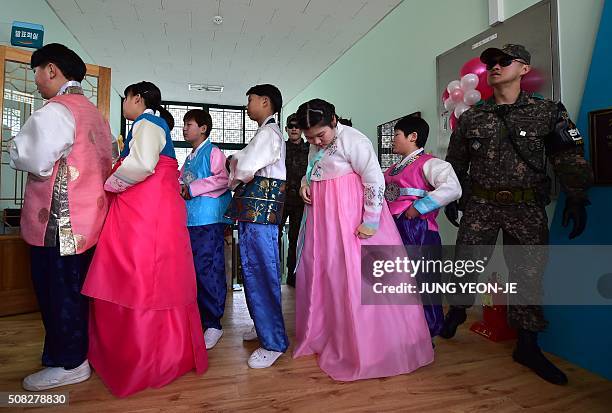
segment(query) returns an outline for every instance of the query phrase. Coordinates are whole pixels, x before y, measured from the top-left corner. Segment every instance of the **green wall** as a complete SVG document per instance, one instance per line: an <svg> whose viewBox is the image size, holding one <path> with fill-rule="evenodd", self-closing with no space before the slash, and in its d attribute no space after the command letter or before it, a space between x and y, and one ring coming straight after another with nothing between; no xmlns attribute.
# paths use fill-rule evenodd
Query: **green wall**
<svg viewBox="0 0 612 413"><path fill-rule="evenodd" d="M44 37L44 44L57 42L64 44L75 51L86 63L97 64L94 60L81 46L75 38L55 14L45 1L37 0L0 0L0 44L6 45L10 45L10 37L12 22L17 21L29 22L43 25L45 30ZM113 135L118 135L120 131L121 113L121 102L119 94L113 89L111 94L110 117L110 124Z"/></svg>
<svg viewBox="0 0 612 413"><path fill-rule="evenodd" d="M415 111L420 111L433 130L428 147L434 148L437 142L437 106L439 99L436 92L436 56L480 33L488 28L488 0L464 0L460 2L449 0L424 1L420 0L404 0L401 4L296 97L287 103L284 108L285 115L294 112L300 104L312 98L319 97L334 102L339 115L352 118L354 126L371 138L376 145L376 125ZM603 0L559 0L560 57L561 61L561 90L562 98L572 116L576 117L586 78ZM534 0L506 0L504 10L506 19L536 3ZM439 221L443 243L454 244L456 231L441 217ZM549 211L554 211L554 205L550 205Z"/></svg>

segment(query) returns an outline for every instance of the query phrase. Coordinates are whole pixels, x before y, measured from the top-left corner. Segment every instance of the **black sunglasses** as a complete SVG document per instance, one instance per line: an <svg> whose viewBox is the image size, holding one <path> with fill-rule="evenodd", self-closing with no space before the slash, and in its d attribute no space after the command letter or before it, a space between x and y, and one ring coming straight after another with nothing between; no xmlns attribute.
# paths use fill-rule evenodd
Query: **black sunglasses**
<svg viewBox="0 0 612 413"><path fill-rule="evenodd" d="M289 129L299 129L299 128L298 124L290 123L292 124L288 124L287 127Z"/></svg>
<svg viewBox="0 0 612 413"><path fill-rule="evenodd" d="M486 65L486 69L489 71L491 70L498 64L502 67L506 67L511 65L513 61L517 61L523 64L527 64L524 61L507 56L503 56L488 62Z"/></svg>

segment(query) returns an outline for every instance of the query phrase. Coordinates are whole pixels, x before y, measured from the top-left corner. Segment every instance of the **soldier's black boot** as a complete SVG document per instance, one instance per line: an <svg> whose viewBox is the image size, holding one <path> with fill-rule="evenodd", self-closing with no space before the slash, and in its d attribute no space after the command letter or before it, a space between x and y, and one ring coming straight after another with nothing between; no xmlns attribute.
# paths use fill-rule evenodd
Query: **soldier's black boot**
<svg viewBox="0 0 612 413"><path fill-rule="evenodd" d="M568 382L567 376L550 361L544 356L539 347L537 341L537 333L519 328L518 335L517 345L513 353L513 360L529 368L533 371L540 377L553 384L562 385Z"/></svg>
<svg viewBox="0 0 612 413"><path fill-rule="evenodd" d="M467 317L466 313L466 309L461 307L450 306L450 307L444 319L443 325L441 330L439 336L443 338L448 339L452 338L456 333L458 326L465 322Z"/></svg>

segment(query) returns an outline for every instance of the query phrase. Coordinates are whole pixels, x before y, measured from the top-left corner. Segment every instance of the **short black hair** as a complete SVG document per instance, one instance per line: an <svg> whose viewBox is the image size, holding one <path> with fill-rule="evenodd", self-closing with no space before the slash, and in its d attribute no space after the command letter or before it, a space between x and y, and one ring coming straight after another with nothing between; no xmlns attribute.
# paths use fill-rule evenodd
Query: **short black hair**
<svg viewBox="0 0 612 413"><path fill-rule="evenodd" d="M212 118L210 114L206 111L201 109L192 109L185 113L183 120L185 123L191 120L193 120L197 123L199 127L206 125L207 127L205 134L207 138L210 134L212 127Z"/></svg>
<svg viewBox="0 0 612 413"><path fill-rule="evenodd" d="M394 130L399 130L403 132L405 136L407 136L415 131L417 134L416 146L420 148L424 147L427 141L429 132L429 125L423 118L414 116L406 116L398 121L394 126Z"/></svg>
<svg viewBox="0 0 612 413"><path fill-rule="evenodd" d="M331 126L334 118L337 118L334 105L322 99L313 99L300 105L296 113L297 118L300 128L304 130L317 126Z"/></svg>
<svg viewBox="0 0 612 413"><path fill-rule="evenodd" d="M32 54L30 65L32 69L45 66L50 63L55 64L60 70L66 79L73 80L81 82L84 78L86 73L86 66L83 60L72 50L62 44L56 43L50 43L37 50Z"/></svg>
<svg viewBox="0 0 612 413"><path fill-rule="evenodd" d="M276 86L269 84L262 84L251 87L246 93L246 96L253 94L260 96L264 96L269 98L272 104L273 113L280 113L281 108L283 103L282 96L280 90Z"/></svg>

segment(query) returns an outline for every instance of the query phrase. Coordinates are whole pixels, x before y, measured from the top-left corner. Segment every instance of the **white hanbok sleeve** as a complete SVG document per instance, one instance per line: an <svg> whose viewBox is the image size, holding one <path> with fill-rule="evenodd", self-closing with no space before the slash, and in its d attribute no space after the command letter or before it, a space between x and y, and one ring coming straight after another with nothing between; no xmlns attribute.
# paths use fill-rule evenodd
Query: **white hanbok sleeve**
<svg viewBox="0 0 612 413"><path fill-rule="evenodd" d="M346 142L345 150L347 158L355 172L360 175L364 188L364 203L362 224L367 227L374 230L378 229L379 222L384 200L385 180L379 163L371 142L366 136L361 137L351 137L351 140Z"/></svg>
<svg viewBox="0 0 612 413"><path fill-rule="evenodd" d="M425 179L435 188L424 197L414 202L413 205L421 214L425 214L445 206L461 197L462 193L461 187L458 179L450 163L437 158L432 158L423 164L423 172Z"/></svg>
<svg viewBox="0 0 612 413"><path fill-rule="evenodd" d="M132 134L132 138L129 144L130 151L128 155L122 162L118 169L108 178L105 184L105 190L112 192L122 192L134 185L145 180L148 176L152 175L159 160L160 154L166 144L166 135L164 129L146 119L142 119L133 125Z"/></svg>
<svg viewBox="0 0 612 413"><path fill-rule="evenodd" d="M270 128L265 127L260 129L246 147L232 156L230 166L229 185L233 190L241 183L247 183L251 181L257 171L280 160L281 156L281 140L277 134Z"/></svg>
<svg viewBox="0 0 612 413"><path fill-rule="evenodd" d="M10 166L15 169L28 172L41 179L47 179L51 177L55 163L61 158L68 155L74 143L75 127L75 118L67 107L59 103L50 102L31 115L14 138L8 141L8 148L10 156Z"/></svg>

